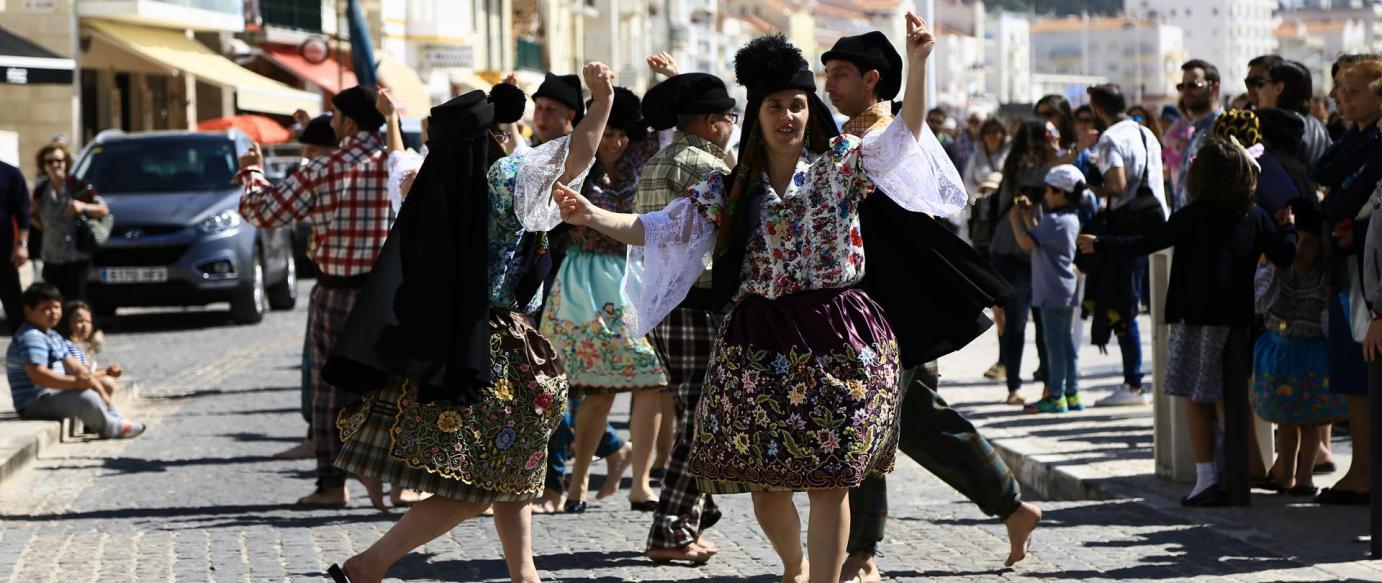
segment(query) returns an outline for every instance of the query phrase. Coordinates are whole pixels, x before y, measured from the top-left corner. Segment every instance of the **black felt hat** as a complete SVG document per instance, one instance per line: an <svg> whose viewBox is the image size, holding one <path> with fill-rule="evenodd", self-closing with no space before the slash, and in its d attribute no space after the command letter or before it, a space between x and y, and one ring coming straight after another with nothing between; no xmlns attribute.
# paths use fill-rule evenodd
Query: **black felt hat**
<svg viewBox="0 0 1382 583"><path fill-rule="evenodd" d="M872 70L879 70L880 78L877 92L879 97L885 100L891 100L897 95L901 87L903 63L902 58L883 33L875 31L859 35L840 38L831 49L821 56L822 65L831 60L844 60L854 63L862 73Z"/></svg>
<svg viewBox="0 0 1382 583"><path fill-rule="evenodd" d="M333 104L345 115L355 121L362 131L377 131L384 122L384 117L375 106L377 92L371 87L357 85L344 90L336 94L332 99Z"/></svg>
<svg viewBox="0 0 1382 583"><path fill-rule="evenodd" d="M551 73L547 73L544 81L533 95L534 99L541 97L552 99L569 107L576 112L577 121L584 115L585 111L580 78L576 75L555 75Z"/></svg>
<svg viewBox="0 0 1382 583"><path fill-rule="evenodd" d="M483 91L475 90L452 99L444 103L431 108L430 112L429 131L432 136L445 137L462 137L481 129L487 128L494 123L497 106L491 103Z"/></svg>
<svg viewBox="0 0 1382 583"><path fill-rule="evenodd" d="M802 56L801 51L789 42L782 33L754 38L736 53L734 64L737 83L746 87L751 105L772 93L793 88L812 94L816 91L815 76Z"/></svg>
<svg viewBox="0 0 1382 583"><path fill-rule="evenodd" d="M729 94L726 86L720 78L706 73L685 73L674 76L651 88L644 97L642 104L643 115L655 129L664 130L675 126L678 116L718 113L725 113L733 108L737 102Z"/></svg>
<svg viewBox="0 0 1382 583"><path fill-rule="evenodd" d="M303 129L298 139L299 143L306 145L326 146L333 147L337 146L339 142L331 126L332 116L329 112L313 118Z"/></svg>
<svg viewBox="0 0 1382 583"><path fill-rule="evenodd" d="M607 127L621 130L630 133L632 129L644 128L641 100L634 92L624 87L613 87L613 100L607 122ZM593 100L587 100L586 105L587 109L593 104Z"/></svg>

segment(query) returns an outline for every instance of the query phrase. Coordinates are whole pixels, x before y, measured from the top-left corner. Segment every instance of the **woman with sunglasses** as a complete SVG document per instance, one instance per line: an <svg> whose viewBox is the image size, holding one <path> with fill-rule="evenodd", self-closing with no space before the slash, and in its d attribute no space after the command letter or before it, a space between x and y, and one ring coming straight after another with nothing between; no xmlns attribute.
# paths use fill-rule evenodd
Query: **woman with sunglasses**
<svg viewBox="0 0 1382 583"><path fill-rule="evenodd" d="M44 280L57 286L66 300L86 300L87 279L92 265L92 253L78 248L76 233L79 215L94 219L102 219L111 212L104 200L92 185L69 174L74 161L66 147L58 143L52 143L41 148L36 159L48 180L35 188L32 220L34 228L43 230L42 258L43 262L42 275Z"/></svg>

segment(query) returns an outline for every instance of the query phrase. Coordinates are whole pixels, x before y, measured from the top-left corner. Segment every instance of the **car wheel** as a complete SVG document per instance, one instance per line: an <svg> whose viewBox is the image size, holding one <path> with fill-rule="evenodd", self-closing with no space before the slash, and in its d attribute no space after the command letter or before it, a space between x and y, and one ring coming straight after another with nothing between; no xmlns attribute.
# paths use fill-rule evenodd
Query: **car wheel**
<svg viewBox="0 0 1382 583"><path fill-rule="evenodd" d="M267 293L265 289L264 266L260 254L256 248L249 272L250 280L249 284L239 291L235 300L231 302L231 316L236 323L245 324L253 324L261 321L268 309Z"/></svg>
<svg viewBox="0 0 1382 583"><path fill-rule="evenodd" d="M285 273L284 280L268 290L268 303L270 308L276 310L290 310L295 307L298 296L298 286L297 263L293 253L290 249L285 252Z"/></svg>

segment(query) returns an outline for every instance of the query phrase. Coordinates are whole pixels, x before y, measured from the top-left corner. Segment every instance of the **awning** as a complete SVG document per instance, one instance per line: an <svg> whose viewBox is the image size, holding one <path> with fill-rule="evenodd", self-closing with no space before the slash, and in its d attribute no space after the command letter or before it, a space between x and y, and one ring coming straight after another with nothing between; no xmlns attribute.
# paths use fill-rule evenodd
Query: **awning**
<svg viewBox="0 0 1382 583"><path fill-rule="evenodd" d="M321 98L313 93L301 91L253 72L220 55L177 30L155 28L84 18L83 23L113 45L151 61L169 70L172 75L187 74L209 83L236 91L236 106L242 110L285 115L291 115L296 109L303 109L313 116L321 112Z"/></svg>
<svg viewBox="0 0 1382 583"><path fill-rule="evenodd" d="M314 64L303 58L296 47L287 45L266 44L259 46L270 60L300 78L321 88L331 94L339 93L342 88L347 88L358 84L354 72L341 66L337 61L330 59Z"/></svg>
<svg viewBox="0 0 1382 583"><path fill-rule="evenodd" d="M52 84L69 85L73 83L75 64L74 60L64 58L4 28L0 28L0 84Z"/></svg>
<svg viewBox="0 0 1382 583"><path fill-rule="evenodd" d="M381 84L389 89L403 117L424 117L428 115L432 106L430 92L415 71L386 51L380 51L375 54L378 61L376 71Z"/></svg>

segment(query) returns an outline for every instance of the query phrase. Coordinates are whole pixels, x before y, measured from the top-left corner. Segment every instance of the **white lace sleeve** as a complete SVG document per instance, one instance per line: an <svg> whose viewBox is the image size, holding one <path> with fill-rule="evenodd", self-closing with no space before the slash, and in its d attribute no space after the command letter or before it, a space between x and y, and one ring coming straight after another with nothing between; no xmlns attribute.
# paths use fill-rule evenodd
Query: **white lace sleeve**
<svg viewBox="0 0 1382 583"><path fill-rule="evenodd" d="M550 231L562 222L559 208L552 199L552 188L564 172L569 149L569 137L562 137L516 155L519 165L513 194L515 213L525 230L533 232ZM588 164L567 186L579 191L590 169Z"/></svg>
<svg viewBox="0 0 1382 583"><path fill-rule="evenodd" d="M386 186L394 212L397 213L403 200L402 185L409 176L415 176L422 165L423 157L411 151L391 151L387 163L388 176Z"/></svg>
<svg viewBox="0 0 1382 583"><path fill-rule="evenodd" d="M643 337L684 300L689 290L705 270L709 268L717 232L714 222L705 217L689 198L677 198L661 211L639 215L643 225L645 242L643 246L629 245L627 263L622 286L622 294L626 308L625 321L636 337Z"/></svg>
<svg viewBox="0 0 1382 583"><path fill-rule="evenodd" d="M883 132L874 131L863 138L863 166L870 180L889 197L907 210L942 217L953 215L963 209L968 201L963 179L928 126L924 124L921 139L914 139L901 116L894 119Z"/></svg>

